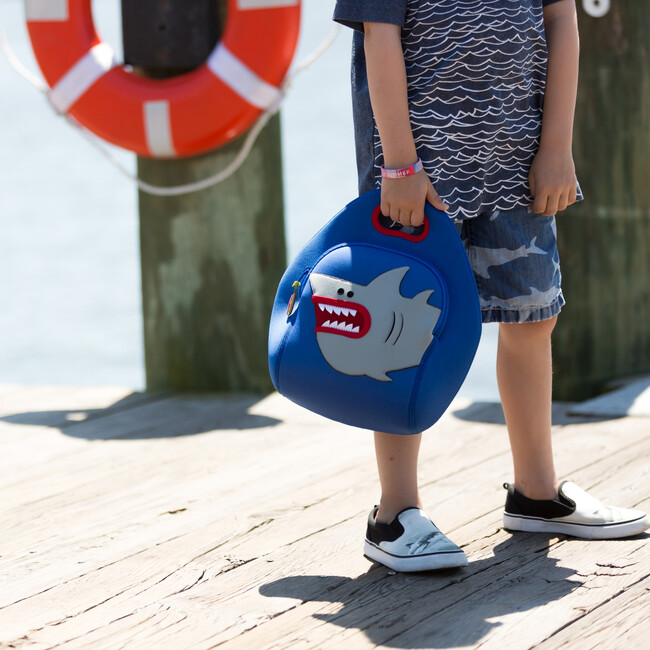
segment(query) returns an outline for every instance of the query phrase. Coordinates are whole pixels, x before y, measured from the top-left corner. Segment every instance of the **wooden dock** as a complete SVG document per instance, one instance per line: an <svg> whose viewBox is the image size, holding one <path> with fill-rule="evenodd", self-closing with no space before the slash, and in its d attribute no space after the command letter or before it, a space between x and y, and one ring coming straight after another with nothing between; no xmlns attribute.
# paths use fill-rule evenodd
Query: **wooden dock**
<svg viewBox="0 0 650 650"><path fill-rule="evenodd" d="M0 386L0 648L166 649L257 648L573 648L624 649L647 648L650 626L650 535L618 541L582 541L540 534L509 534L502 529L503 482L512 479L506 432L498 405L456 402L423 441L421 468L423 493L428 513L467 553L471 564L463 570L399 575L366 560L361 551L367 513L378 497L371 434L327 421L295 406L278 395L207 397L131 393L125 390ZM601 419L569 416L567 405L555 405L554 441L559 471L607 502L650 509L650 418Z"/></svg>

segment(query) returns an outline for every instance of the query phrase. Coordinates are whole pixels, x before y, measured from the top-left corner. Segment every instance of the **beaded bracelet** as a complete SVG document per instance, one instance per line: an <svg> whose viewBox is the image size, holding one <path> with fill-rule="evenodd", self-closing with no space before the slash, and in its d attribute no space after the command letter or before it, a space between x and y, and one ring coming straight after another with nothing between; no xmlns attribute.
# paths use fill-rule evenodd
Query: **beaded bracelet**
<svg viewBox="0 0 650 650"><path fill-rule="evenodd" d="M381 166L381 174L382 178L388 178L393 179L407 177L415 174L423 169L423 164L419 157L415 164L399 169L387 169L383 166Z"/></svg>

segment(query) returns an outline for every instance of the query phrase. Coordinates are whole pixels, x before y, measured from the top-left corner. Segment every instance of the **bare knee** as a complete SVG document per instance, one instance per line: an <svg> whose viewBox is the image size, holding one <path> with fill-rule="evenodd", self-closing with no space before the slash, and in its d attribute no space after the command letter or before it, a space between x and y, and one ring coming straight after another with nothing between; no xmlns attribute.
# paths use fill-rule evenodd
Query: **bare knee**
<svg viewBox="0 0 650 650"><path fill-rule="evenodd" d="M549 319L537 322L521 323L500 323L499 330L499 338L503 343L526 344L543 343L547 342L550 338L557 321L557 315Z"/></svg>

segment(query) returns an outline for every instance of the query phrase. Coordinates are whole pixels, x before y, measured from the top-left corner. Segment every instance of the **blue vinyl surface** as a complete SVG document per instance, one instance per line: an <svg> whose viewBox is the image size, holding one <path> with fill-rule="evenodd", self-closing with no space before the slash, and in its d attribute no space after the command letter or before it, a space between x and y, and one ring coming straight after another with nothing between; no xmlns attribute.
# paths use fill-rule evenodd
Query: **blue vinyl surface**
<svg viewBox="0 0 650 650"><path fill-rule="evenodd" d="M406 235L398 229L388 229L379 212L380 190L374 190L350 203L315 235L292 262L281 280L274 304L269 333L269 369L276 389L294 402L329 418L363 428L401 434L417 433L432 426L444 412L460 388L472 362L481 334L480 312L474 277L460 238L448 216L426 204L427 227L421 234Z"/></svg>

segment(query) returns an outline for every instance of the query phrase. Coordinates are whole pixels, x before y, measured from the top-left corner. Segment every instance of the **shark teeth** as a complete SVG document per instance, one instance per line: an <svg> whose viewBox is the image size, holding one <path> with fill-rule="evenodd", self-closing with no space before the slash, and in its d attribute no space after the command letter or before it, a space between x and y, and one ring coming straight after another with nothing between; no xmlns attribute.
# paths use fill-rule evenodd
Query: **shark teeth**
<svg viewBox="0 0 650 650"><path fill-rule="evenodd" d="M319 320L325 320L319 325L320 331L326 330L331 332L352 335L360 335L362 325L356 325L354 321L359 313L359 309L354 309L342 306L341 301L337 304L329 304L326 302L319 302L316 298L314 302L322 315ZM326 320L322 317L328 314L337 317Z"/></svg>
<svg viewBox="0 0 650 650"><path fill-rule="evenodd" d="M358 310L341 307L319 303L319 307L321 311L326 311L331 314L334 314L338 316L342 315L346 317L350 316L355 317Z"/></svg>
<svg viewBox="0 0 650 650"><path fill-rule="evenodd" d="M329 321L329 320L323 323L322 327L327 328L335 329L352 333L360 333L360 326L354 326L350 323L346 324L345 322Z"/></svg>

